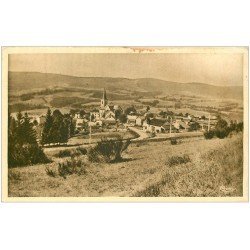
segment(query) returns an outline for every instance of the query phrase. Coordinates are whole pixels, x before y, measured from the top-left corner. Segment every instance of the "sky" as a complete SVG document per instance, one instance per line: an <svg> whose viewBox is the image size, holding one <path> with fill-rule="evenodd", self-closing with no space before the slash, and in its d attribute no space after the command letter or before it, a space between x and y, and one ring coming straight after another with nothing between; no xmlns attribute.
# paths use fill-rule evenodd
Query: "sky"
<svg viewBox="0 0 250 250"><path fill-rule="evenodd" d="M177 82L198 82L219 85L243 85L243 58L242 54L216 53L203 54L195 53L183 54L185 53L177 53L173 54L167 53L137 53L117 54L105 53L101 54L93 53L58 54L45 53L43 54L13 54L9 55L9 71L53 73L76 76L87 77L113 77L138 78L154 78Z"/></svg>

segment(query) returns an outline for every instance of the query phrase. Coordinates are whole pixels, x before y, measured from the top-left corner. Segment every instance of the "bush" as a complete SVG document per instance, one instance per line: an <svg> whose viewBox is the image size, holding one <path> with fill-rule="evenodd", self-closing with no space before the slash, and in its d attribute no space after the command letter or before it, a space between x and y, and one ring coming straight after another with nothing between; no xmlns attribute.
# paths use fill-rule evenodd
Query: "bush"
<svg viewBox="0 0 250 250"><path fill-rule="evenodd" d="M78 175L86 174L86 166L84 162L82 160L78 159L71 158L71 160L67 160L67 161L63 163L59 163L58 168L58 170L59 176L63 177L65 180L67 175L77 174Z"/></svg>
<svg viewBox="0 0 250 250"><path fill-rule="evenodd" d="M87 153L87 149L85 148L77 147L76 150L77 151L82 155L86 155Z"/></svg>
<svg viewBox="0 0 250 250"><path fill-rule="evenodd" d="M204 132L204 135L205 139L211 139L215 136L215 132L211 130L209 131Z"/></svg>
<svg viewBox="0 0 250 250"><path fill-rule="evenodd" d="M220 129L215 131L215 135L219 138L222 139L228 136L230 131L228 131L230 130L226 128L224 129Z"/></svg>
<svg viewBox="0 0 250 250"><path fill-rule="evenodd" d="M122 152L126 150L130 143L130 140L127 140L123 141L122 138L119 138L114 140L112 139L103 139L99 142L98 142L96 146L89 149L88 154L88 159L92 162L117 162L122 160L122 155L121 157Z"/></svg>
<svg viewBox="0 0 250 250"><path fill-rule="evenodd" d="M176 138L172 138L170 139L171 145L176 145L177 143L177 139Z"/></svg>
<svg viewBox="0 0 250 250"><path fill-rule="evenodd" d="M46 168L45 170L47 175L51 177L54 177L55 179L56 175L56 172L53 170L47 167Z"/></svg>
<svg viewBox="0 0 250 250"><path fill-rule="evenodd" d="M67 149L63 150L60 150L58 154L55 155L55 156L60 158L69 157L71 156L71 151Z"/></svg>
<svg viewBox="0 0 250 250"><path fill-rule="evenodd" d="M87 149L85 148L78 147L74 150L71 150L67 149L59 151L59 153L57 154L55 154L55 156L60 158L69 157L73 157L82 155L86 155L87 153Z"/></svg>
<svg viewBox="0 0 250 250"><path fill-rule="evenodd" d="M189 162L191 162L190 157L188 155L184 155L182 156L173 156L168 159L168 165L172 166L181 164L185 164Z"/></svg>
<svg viewBox="0 0 250 250"><path fill-rule="evenodd" d="M227 121L223 119L220 118L217 123L215 129L215 134L218 138L222 139L226 137L227 137L230 132L230 127L228 125Z"/></svg>
<svg viewBox="0 0 250 250"><path fill-rule="evenodd" d="M9 161L9 167L24 166L28 165L32 165L40 163L47 163L51 162L47 157L43 151L42 148L35 144L26 144L22 146L18 145L15 145L11 152L9 152L8 163Z"/></svg>

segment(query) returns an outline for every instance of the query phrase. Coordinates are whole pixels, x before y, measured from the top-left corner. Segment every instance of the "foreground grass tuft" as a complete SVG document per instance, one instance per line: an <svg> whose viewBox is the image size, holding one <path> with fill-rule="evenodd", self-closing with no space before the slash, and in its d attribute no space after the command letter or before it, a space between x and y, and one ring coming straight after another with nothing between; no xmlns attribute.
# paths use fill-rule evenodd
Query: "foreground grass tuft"
<svg viewBox="0 0 250 250"><path fill-rule="evenodd" d="M173 156L169 158L167 162L168 164L168 165L172 166L181 164L185 164L189 162L191 162L190 157L188 155L184 155L182 156Z"/></svg>
<svg viewBox="0 0 250 250"><path fill-rule="evenodd" d="M71 160L67 160L67 161L63 163L59 163L58 168L58 172L59 176L63 177L65 180L67 175L77 174L78 175L86 174L86 165L82 160L78 159L71 158Z"/></svg>
<svg viewBox="0 0 250 250"><path fill-rule="evenodd" d="M56 154L55 153L55 157L61 158L68 157L73 157L82 155L86 155L87 154L87 150L86 148L78 147L76 149L70 150L69 149L61 150Z"/></svg>
<svg viewBox="0 0 250 250"><path fill-rule="evenodd" d="M54 170L47 167L45 169L47 175L51 177L55 177L54 178L56 177L56 172Z"/></svg>

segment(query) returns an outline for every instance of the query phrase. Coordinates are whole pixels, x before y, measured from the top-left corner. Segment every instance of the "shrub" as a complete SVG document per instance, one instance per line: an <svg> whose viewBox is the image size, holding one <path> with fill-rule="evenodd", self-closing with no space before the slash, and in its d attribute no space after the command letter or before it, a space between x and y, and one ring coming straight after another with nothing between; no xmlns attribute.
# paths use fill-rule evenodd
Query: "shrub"
<svg viewBox="0 0 250 250"><path fill-rule="evenodd" d="M54 156L61 158L68 157L72 156L71 155L71 151L67 149L63 150L61 150L58 152L59 153Z"/></svg>
<svg viewBox="0 0 250 250"><path fill-rule="evenodd" d="M41 163L47 163L51 162L47 157L43 151L41 147L40 147L36 144L26 144L22 146L18 144L16 144L9 153L9 159L8 157L9 167L23 166L36 164Z"/></svg>
<svg viewBox="0 0 250 250"><path fill-rule="evenodd" d="M228 135L230 131L230 127L229 129L228 124L226 120L220 118L217 123L215 127L215 134L218 138L222 139L228 136Z"/></svg>
<svg viewBox="0 0 250 250"><path fill-rule="evenodd" d="M71 150L67 149L59 151L59 153L55 154L55 156L60 158L69 157L73 157L82 155L86 155L87 153L87 149L85 148L78 147L74 150Z"/></svg>
<svg viewBox="0 0 250 250"><path fill-rule="evenodd" d="M80 152L81 155L86 155L87 153L87 149L86 148L78 147L77 146L76 151Z"/></svg>
<svg viewBox="0 0 250 250"><path fill-rule="evenodd" d="M185 154L186 155L180 156L173 156L168 159L168 165L172 166L181 164L185 164L191 161L189 156Z"/></svg>
<svg viewBox="0 0 250 250"><path fill-rule="evenodd" d="M55 179L56 175L56 172L53 170L47 167L46 168L45 170L47 175L51 177L54 177Z"/></svg>
<svg viewBox="0 0 250 250"><path fill-rule="evenodd" d="M215 131L215 135L219 138L222 139L228 136L230 131L228 131L230 130L226 128L224 129L219 129Z"/></svg>
<svg viewBox="0 0 250 250"><path fill-rule="evenodd" d="M176 138L172 138L170 139L171 145L176 145L177 143L177 139Z"/></svg>
<svg viewBox="0 0 250 250"><path fill-rule="evenodd" d="M63 163L59 163L58 168L58 172L59 176L63 177L65 180L67 175L77 174L78 175L86 174L86 165L82 160L78 159L71 158L71 160L67 160L67 161Z"/></svg>
<svg viewBox="0 0 250 250"><path fill-rule="evenodd" d="M114 140L112 139L103 139L99 142L98 142L96 146L89 149L88 153L88 157L90 161L95 162L117 162L122 160L122 155L121 157L122 152L126 150L130 143L130 140L127 140L123 141L122 138L119 138Z"/></svg>
<svg viewBox="0 0 250 250"><path fill-rule="evenodd" d="M211 130L209 131L205 131L204 134L205 139L211 139L215 136L215 132Z"/></svg>

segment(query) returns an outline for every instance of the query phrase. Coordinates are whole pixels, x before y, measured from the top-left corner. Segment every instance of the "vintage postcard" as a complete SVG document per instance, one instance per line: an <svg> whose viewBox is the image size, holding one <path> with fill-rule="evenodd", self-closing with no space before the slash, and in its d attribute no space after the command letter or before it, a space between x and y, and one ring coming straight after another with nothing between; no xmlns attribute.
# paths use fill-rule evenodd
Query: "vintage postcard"
<svg viewBox="0 0 250 250"><path fill-rule="evenodd" d="M198 201L248 201L248 47L242 47L51 47L2 47L2 200L7 202L40 201L126 201L131 202Z"/></svg>

